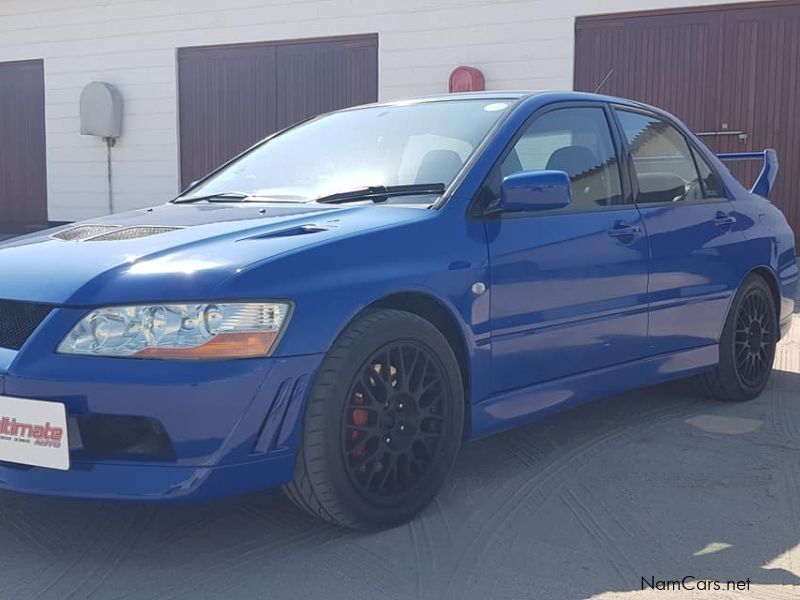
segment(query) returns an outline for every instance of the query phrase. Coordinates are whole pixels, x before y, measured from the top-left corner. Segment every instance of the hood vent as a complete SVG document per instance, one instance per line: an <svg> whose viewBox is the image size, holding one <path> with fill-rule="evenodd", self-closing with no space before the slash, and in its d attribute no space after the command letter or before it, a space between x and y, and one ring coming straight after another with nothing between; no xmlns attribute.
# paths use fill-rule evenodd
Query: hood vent
<svg viewBox="0 0 800 600"><path fill-rule="evenodd" d="M51 238L67 241L121 241L132 240L183 229L185 227L159 226L139 226L123 227L116 225L80 225L52 234Z"/></svg>
<svg viewBox="0 0 800 600"><path fill-rule="evenodd" d="M119 228L119 226L95 225L79 225L61 231L52 235L51 238L67 241L74 241L86 239L95 236L100 235Z"/></svg>
<svg viewBox="0 0 800 600"><path fill-rule="evenodd" d="M307 224L265 233L248 238L252 240L259 239L267 239L305 235L329 231L332 227L320 225Z"/></svg>
<svg viewBox="0 0 800 600"><path fill-rule="evenodd" d="M113 231L99 235L86 239L87 242L125 241L143 238L184 229L183 227L153 226L135 226L137 227L118 228Z"/></svg>

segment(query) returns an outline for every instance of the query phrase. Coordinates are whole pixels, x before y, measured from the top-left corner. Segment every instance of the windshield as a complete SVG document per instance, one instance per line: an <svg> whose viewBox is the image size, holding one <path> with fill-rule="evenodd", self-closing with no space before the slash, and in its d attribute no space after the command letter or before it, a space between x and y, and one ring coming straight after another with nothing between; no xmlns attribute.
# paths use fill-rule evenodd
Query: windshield
<svg viewBox="0 0 800 600"><path fill-rule="evenodd" d="M511 101L476 99L397 104L344 111L323 116L293 128L261 145L221 170L180 199L185 200L229 192L236 192L275 201L313 201L322 197L372 186L388 186L423 184L450 184L469 157ZM414 201L407 197L398 200Z"/></svg>

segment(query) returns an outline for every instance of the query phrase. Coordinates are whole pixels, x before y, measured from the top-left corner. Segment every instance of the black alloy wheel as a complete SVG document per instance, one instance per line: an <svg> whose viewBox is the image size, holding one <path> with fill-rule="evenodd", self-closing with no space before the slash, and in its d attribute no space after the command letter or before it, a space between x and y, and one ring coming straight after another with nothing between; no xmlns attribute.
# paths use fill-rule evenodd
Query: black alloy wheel
<svg viewBox="0 0 800 600"><path fill-rule="evenodd" d="M298 449L293 482L283 488L287 495L297 506L316 516L340 525L357 529L381 529L398 525L411 519L433 499L452 468L461 442L465 412L463 376L452 347L440 330L432 323L412 313L394 309L367 310L341 333L323 360L308 400L301 443Z"/></svg>
<svg viewBox="0 0 800 600"><path fill-rule="evenodd" d="M451 403L446 401L445 396L449 391L438 359L430 349L411 341L393 343L375 352L361 368L348 394L348 403L342 415L341 449L350 480L365 498L376 503L393 503L395 499L409 493L425 475L436 457L445 429L445 420L453 417L448 414Z"/></svg>
<svg viewBox="0 0 800 600"><path fill-rule="evenodd" d="M738 374L747 385L755 386L771 368L774 357L774 342L775 336L774 309L770 310L769 305L773 303L772 299L765 296L760 289L754 288L749 291L743 301L736 320L736 327L734 339L735 349L735 361Z"/></svg>
<svg viewBox="0 0 800 600"><path fill-rule="evenodd" d="M742 284L732 301L719 343L719 364L712 369L697 376L694 380L701 392L710 397L730 401L745 401L757 397L765 388L772 372L778 337L777 301L771 287L761 275L751 274Z"/></svg>

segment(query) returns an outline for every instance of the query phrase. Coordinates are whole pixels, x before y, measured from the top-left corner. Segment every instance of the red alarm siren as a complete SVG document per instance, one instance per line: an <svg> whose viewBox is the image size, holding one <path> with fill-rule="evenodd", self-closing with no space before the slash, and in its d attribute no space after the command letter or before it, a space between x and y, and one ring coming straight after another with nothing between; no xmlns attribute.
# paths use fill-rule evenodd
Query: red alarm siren
<svg viewBox="0 0 800 600"><path fill-rule="evenodd" d="M485 79L483 73L477 68L466 66L458 66L451 74L449 80L449 91L452 93L464 92L485 91Z"/></svg>

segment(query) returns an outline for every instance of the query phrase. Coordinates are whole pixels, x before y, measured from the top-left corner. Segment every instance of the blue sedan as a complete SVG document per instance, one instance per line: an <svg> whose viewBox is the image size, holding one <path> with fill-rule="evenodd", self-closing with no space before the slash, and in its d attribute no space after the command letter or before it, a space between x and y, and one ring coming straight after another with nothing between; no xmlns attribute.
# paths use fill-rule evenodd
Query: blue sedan
<svg viewBox="0 0 800 600"><path fill-rule="evenodd" d="M722 400L742 401L757 397L770 378L776 343L790 325L798 277L793 233L769 196L779 166L773 151L716 157L675 117L637 102L582 93L484 93L437 97L357 107L308 120L259 143L163 206L100 218L14 239L0 246L0 488L30 493L87 498L171 501L207 499L280 486L299 507L337 524L364 529L388 527L411 518L431 501L454 463L460 444L609 393L689 376L703 392ZM764 166L752 189L745 189L720 160L762 160Z"/></svg>

